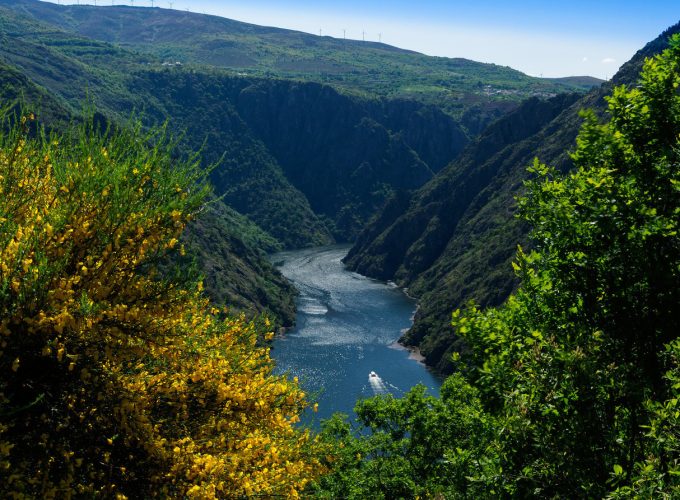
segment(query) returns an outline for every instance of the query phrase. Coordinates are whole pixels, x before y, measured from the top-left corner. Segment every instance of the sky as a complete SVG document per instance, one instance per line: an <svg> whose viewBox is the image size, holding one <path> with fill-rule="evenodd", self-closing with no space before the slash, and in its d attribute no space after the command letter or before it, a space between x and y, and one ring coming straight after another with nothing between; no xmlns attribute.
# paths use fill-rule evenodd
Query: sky
<svg viewBox="0 0 680 500"><path fill-rule="evenodd" d="M515 0L346 0L340 1L318 0L248 0L244 1L218 0L153 0L155 6L217 15L255 24L292 29L320 35L382 42L434 56L459 57L508 66L534 76L555 77L575 75L589 75L607 79L638 50L668 27L680 21L680 0ZM115 4L150 7L152 0L114 0ZM48 0L54 3L75 4L78 0ZM97 0L97 5L111 5L110 0ZM80 0L80 4L95 4L95 0Z"/></svg>

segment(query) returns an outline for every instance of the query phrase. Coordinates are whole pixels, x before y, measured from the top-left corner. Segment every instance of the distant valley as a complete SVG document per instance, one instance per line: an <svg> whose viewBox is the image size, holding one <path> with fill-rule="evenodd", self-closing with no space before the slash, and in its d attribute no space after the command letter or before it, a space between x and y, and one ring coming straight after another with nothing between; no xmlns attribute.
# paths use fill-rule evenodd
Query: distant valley
<svg viewBox="0 0 680 500"><path fill-rule="evenodd" d="M293 324L293 290L263 258L263 252L359 240L348 262L363 273L409 285L418 296L438 297L422 309L407 341L424 347L429 363L437 367L450 342L434 341L432 332L448 331L442 315L433 323L429 309L441 315L472 296L488 304L500 302L512 288L512 279L504 270L522 230L512 230L495 243L473 254L463 252L465 264L480 273L479 261L492 261L489 271L473 277L465 274L452 286L457 292L438 299L442 275L450 272L450 263L441 262L439 275L432 268L462 215L478 209L483 221L506 220L470 204L481 188L492 201L505 190L492 163L469 180L442 181L455 172L478 170L478 165L509 144L531 137L599 80L588 78L538 79L508 68L461 59L435 58L381 44L343 40L245 24L216 17L155 8L61 6L32 0L0 1L2 91L5 102L19 99L39 109L44 123L56 128L82 115L86 106L93 106L105 122L122 125L131 114L139 114L149 126L166 122L179 139L177 153L187 156L198 150L205 165L215 165L211 175L219 201L188 234L212 297L240 309L274 315L283 326ZM460 202L457 210L444 204L438 214L429 202L415 220L402 213L437 184L440 193ZM396 219L404 220L405 229L394 226L398 242L383 238L393 253L390 265L384 268L377 245L370 242ZM520 157L515 168L523 169L528 157ZM472 236L463 232L466 249Z"/></svg>

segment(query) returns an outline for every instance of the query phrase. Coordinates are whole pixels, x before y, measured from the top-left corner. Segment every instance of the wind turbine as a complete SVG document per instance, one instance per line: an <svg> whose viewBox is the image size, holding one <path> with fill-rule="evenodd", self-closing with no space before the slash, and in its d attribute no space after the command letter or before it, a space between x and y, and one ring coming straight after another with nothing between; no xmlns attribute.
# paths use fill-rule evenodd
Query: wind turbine
<svg viewBox="0 0 680 500"><path fill-rule="evenodd" d="M171 11L173 8L173 2L169 1L171 2L167 2L169 3L169 7Z"/></svg>

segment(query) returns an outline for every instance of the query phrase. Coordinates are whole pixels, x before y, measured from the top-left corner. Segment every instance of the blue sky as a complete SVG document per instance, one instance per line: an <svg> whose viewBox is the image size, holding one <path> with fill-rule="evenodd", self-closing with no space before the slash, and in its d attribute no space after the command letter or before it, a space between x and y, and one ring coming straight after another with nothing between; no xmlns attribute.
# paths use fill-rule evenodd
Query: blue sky
<svg viewBox="0 0 680 500"><path fill-rule="evenodd" d="M342 37L345 29L346 38L374 40L436 56L461 57L510 66L532 75L549 77L586 74L604 78L609 77L641 47L671 25L680 21L680 0L588 0L551 1L453 0L345 0L340 2L325 0L292 0L288 1L256 0L239 1L221 0L154 0L155 6L178 9L219 15L256 24L294 29L316 34ZM134 0L134 6L151 6L151 0ZM98 5L111 5L110 0L97 0ZM130 0L113 0L117 4L131 4ZM81 4L95 4L94 0L80 0ZM78 3L69 0L60 3Z"/></svg>

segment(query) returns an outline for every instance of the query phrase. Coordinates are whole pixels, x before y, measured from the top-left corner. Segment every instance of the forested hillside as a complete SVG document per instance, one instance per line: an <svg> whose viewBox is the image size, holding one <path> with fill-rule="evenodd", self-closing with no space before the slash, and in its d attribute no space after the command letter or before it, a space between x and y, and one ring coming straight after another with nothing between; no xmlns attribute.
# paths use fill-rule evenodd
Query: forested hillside
<svg viewBox="0 0 680 500"><path fill-rule="evenodd" d="M413 98L442 107L458 118L472 107L476 107L468 123L475 128L508 108L508 104L533 95L547 95L570 89L588 88L599 83L596 79L565 79L556 81L531 77L510 68L458 58L431 57L379 43L319 36L272 27L264 27L213 16L163 8L136 8L128 6L58 6L33 0L1 0L0 3L71 32L78 33L88 38L117 44L156 56L157 60L194 66L201 65L227 69L241 74L326 83L350 93L394 98Z"/></svg>
<svg viewBox="0 0 680 500"><path fill-rule="evenodd" d="M420 307L413 326L402 339L406 344L420 347L429 364L444 372L451 371L451 354L465 348L449 325L451 310L473 299L482 306L497 305L505 300L516 285L511 264L517 245L526 242L527 226L515 217L516 209L515 197L522 191L523 183L529 176L526 170L535 156L563 171L571 167L570 151L582 120L578 113L584 108L593 108L602 113L605 108L604 96L612 90L609 83L578 100L573 96L560 96L546 101L530 100L486 129L458 158L412 196L396 196L358 239L346 260L350 268L374 277L395 281L419 298ZM614 78L615 83L633 83L637 78L644 58L664 50L670 35L680 30L677 24L641 50Z"/></svg>
<svg viewBox="0 0 680 500"><path fill-rule="evenodd" d="M413 189L422 185L461 151L468 140L457 122L437 108L412 101L365 99L340 94L330 87L312 83L303 83L170 71L138 73L130 85L130 92L154 95L147 104L145 112L159 120L164 116L172 116L175 127L186 126L185 148L198 147L204 139L203 155L207 161L222 161L213 174L214 184L227 203L253 220L289 248L327 243L333 237L344 240L353 238L394 189ZM321 227L317 217L321 217L327 224Z"/></svg>

